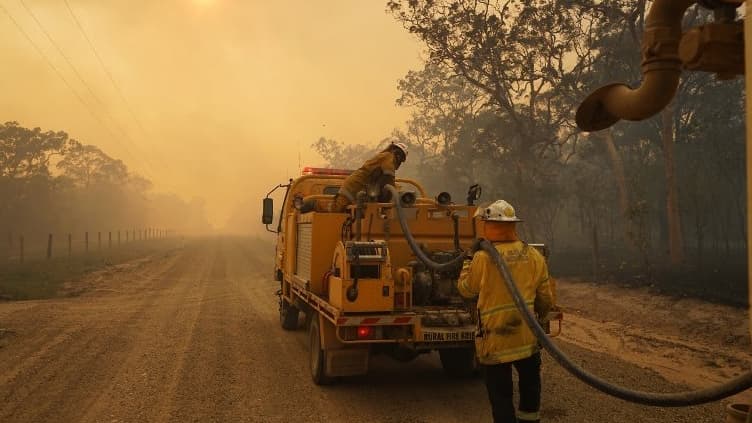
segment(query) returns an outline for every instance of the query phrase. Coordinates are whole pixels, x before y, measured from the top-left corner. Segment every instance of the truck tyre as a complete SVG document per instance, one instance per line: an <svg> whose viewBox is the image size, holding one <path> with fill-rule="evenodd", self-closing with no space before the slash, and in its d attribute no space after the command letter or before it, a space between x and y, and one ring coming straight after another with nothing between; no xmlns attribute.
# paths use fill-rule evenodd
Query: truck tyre
<svg viewBox="0 0 752 423"><path fill-rule="evenodd" d="M289 303L283 298L280 298L280 304L279 308L280 318L280 322L283 329L293 331L298 328L298 324L299 310L295 307Z"/></svg>
<svg viewBox="0 0 752 423"><path fill-rule="evenodd" d="M310 369L313 382L317 385L325 385L333 383L333 378L326 376L326 371L325 367L326 359L326 351L322 348L320 334L318 315L314 315L309 327L310 361Z"/></svg>
<svg viewBox="0 0 752 423"><path fill-rule="evenodd" d="M471 347L472 348L462 348L440 349L439 352L440 360L443 368L446 374L452 377L459 378L465 378L473 376L477 372L478 368L477 360L475 354L475 349Z"/></svg>

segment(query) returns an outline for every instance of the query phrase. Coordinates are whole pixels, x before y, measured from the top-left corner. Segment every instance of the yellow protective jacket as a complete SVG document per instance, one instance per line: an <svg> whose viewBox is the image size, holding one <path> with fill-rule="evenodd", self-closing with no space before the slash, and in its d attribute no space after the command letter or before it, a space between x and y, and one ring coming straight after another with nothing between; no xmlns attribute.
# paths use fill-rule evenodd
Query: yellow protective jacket
<svg viewBox="0 0 752 423"><path fill-rule="evenodd" d="M471 260L466 260L458 281L458 288L461 295L467 298L477 297L477 305L481 321L482 335L476 339L476 352L480 363L489 365L515 361L526 358L538 351L538 344L532 332L523 320L507 290L501 275L489 255L483 251L477 251ZM544 257L534 248L520 241L494 243L494 245L507 263L518 288L529 306L540 316L546 316L552 306L552 298L547 267Z"/></svg>
<svg viewBox="0 0 752 423"><path fill-rule="evenodd" d="M347 177L339 191L339 195L346 198L350 204L355 204L355 197L359 191L366 189L367 185L372 184L378 184L380 188L387 184L395 185L395 176L396 162L394 154L390 151L383 151L365 162L362 166Z"/></svg>

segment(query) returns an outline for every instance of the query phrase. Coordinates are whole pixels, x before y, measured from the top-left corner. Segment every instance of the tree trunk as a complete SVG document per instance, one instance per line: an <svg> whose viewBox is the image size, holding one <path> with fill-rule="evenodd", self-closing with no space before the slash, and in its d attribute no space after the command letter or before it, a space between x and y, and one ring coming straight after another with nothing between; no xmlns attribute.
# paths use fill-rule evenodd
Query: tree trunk
<svg viewBox="0 0 752 423"><path fill-rule="evenodd" d="M593 281L597 282L599 277L600 257L599 242L598 238L597 221L596 219L593 219L592 224L592 267Z"/></svg>
<svg viewBox="0 0 752 423"><path fill-rule="evenodd" d="M601 138L608 158L612 166L614 179L616 183L619 199L619 213L623 227L625 238L631 247L638 248L637 243L634 238L635 234L634 223L630 218L630 196L623 161L615 145L612 131L610 129L602 132L603 136Z"/></svg>
<svg viewBox="0 0 752 423"><path fill-rule="evenodd" d="M736 198L736 214L738 221L740 232L739 231L740 238L743 242L744 248L748 248L747 241L748 243L747 234L747 217L744 211L744 206L743 202L744 196L743 192L742 195Z"/></svg>
<svg viewBox="0 0 752 423"><path fill-rule="evenodd" d="M619 204L621 213L624 218L628 217L629 201L629 196L623 162L615 146L615 144L612 131L610 130L603 131L603 135L602 139L609 159L611 163L619 195Z"/></svg>
<svg viewBox="0 0 752 423"><path fill-rule="evenodd" d="M695 218L695 230L697 254L697 262L696 264L698 272L702 273L703 269L704 236L702 211L697 193L696 192L694 196Z"/></svg>
<svg viewBox="0 0 752 423"><path fill-rule="evenodd" d="M662 129L661 133L663 152L666 187L666 212L668 227L668 236L669 240L668 245L670 263L673 267L679 265L683 260L683 243L681 227L681 220L679 212L679 202L675 166L674 148L675 144L673 119L674 107L672 102L662 113Z"/></svg>

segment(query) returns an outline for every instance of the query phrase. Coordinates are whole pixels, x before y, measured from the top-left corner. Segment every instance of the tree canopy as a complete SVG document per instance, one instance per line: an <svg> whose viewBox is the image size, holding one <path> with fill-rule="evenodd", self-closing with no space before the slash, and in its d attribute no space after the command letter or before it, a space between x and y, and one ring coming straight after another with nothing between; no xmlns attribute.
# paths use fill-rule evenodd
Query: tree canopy
<svg viewBox="0 0 752 423"><path fill-rule="evenodd" d="M123 162L111 157L96 146L83 144L62 131L44 131L39 128L28 129L13 121L0 125L0 230L12 237L22 234L29 240L51 233L82 233L86 231L111 231L150 227L169 228L182 231L209 231L202 203L184 201L173 195L155 193L149 180L130 171Z"/></svg>

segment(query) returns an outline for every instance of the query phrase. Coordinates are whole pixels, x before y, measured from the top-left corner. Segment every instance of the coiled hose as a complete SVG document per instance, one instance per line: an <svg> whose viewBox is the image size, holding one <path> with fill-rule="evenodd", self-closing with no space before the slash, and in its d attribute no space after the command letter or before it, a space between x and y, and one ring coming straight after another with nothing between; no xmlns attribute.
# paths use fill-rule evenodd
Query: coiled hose
<svg viewBox="0 0 752 423"><path fill-rule="evenodd" d="M496 249L489 241L482 239L473 244L486 252L492 259L503 278L506 288L510 293L519 312L540 343L549 353L557 363L574 376L588 385L606 394L626 401L649 406L670 407L680 407L698 405L720 400L752 388L752 372L747 372L724 383L708 388L683 392L669 393L660 393L640 391L613 384L587 371L573 362L547 335L535 316L527 306L524 299L519 291L506 263ZM397 190L391 186L387 186L392 196L402 230L411 248L418 258L428 267L432 269L440 268L445 269L449 264L456 265L452 262L444 264L433 262L424 253L417 244L411 234L401 207ZM464 259L465 255L461 254L457 259Z"/></svg>

